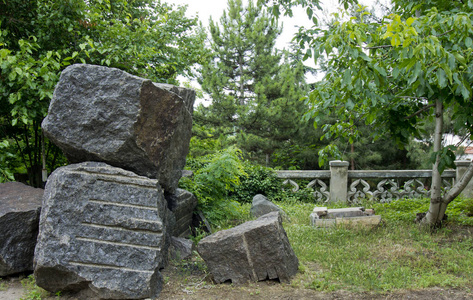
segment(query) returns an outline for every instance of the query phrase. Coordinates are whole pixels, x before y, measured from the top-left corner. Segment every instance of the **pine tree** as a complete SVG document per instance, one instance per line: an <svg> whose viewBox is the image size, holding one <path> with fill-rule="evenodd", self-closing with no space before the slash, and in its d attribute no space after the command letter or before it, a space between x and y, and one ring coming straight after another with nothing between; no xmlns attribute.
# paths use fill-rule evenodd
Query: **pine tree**
<svg viewBox="0 0 473 300"><path fill-rule="evenodd" d="M211 128L213 137L228 136L255 161L269 165L271 156L277 149L295 143L302 132L301 116L306 109L300 99L306 92L305 74L306 70L300 59L290 52L275 50L275 42L282 29L277 23L273 23L263 8L250 0L247 7L243 7L241 0L228 0L228 10L224 12L219 24L211 20L210 24L212 59L210 63L202 67L200 82L204 91L211 96L212 104L208 107L199 107L195 114L196 123Z"/></svg>

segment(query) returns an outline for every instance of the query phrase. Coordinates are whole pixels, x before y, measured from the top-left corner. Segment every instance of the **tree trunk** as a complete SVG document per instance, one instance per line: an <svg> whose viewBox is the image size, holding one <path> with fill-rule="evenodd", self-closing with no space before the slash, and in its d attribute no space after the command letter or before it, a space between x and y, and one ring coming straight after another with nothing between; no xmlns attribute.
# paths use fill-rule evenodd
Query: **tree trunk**
<svg viewBox="0 0 473 300"><path fill-rule="evenodd" d="M468 168L461 178L456 181L454 185L444 197L441 196L441 175L438 170L439 156L437 156L433 166L432 175L431 200L429 209L425 216L421 221L421 223L431 226L440 226L445 214L448 204L456 198L464 189L473 177L473 160L470 164ZM435 113L435 119L434 152L437 152L441 150L441 144L443 132L443 105L440 100L436 100Z"/></svg>
<svg viewBox="0 0 473 300"><path fill-rule="evenodd" d="M351 161L351 170L355 170L354 152L354 145L355 144L351 143L351 156L352 154Z"/></svg>
<svg viewBox="0 0 473 300"><path fill-rule="evenodd" d="M240 97L239 101L241 106L244 106L245 104L244 84L244 80L243 75L244 77L243 68L244 63L243 59L243 55L242 53L239 57L239 63L240 81Z"/></svg>
<svg viewBox="0 0 473 300"><path fill-rule="evenodd" d="M441 191L441 175L438 169L439 160L439 156L437 155L432 171L431 197L430 206L428 211L422 221L424 223L434 226L439 224L443 218L443 214L440 213L441 209L442 200ZM437 99L435 104L435 123L434 146L434 152L438 153L441 149L441 145L443 133L443 105L441 100Z"/></svg>
<svg viewBox="0 0 473 300"><path fill-rule="evenodd" d="M443 202L447 205L455 199L464 189L473 177L473 161L472 161L465 172L461 178L456 180L455 184L443 198Z"/></svg>

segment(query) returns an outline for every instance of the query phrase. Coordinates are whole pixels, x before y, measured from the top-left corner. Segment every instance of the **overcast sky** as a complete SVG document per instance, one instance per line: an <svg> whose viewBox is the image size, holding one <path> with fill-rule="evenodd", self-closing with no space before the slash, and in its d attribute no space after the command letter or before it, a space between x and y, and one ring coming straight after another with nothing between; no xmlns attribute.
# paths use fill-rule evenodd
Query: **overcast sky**
<svg viewBox="0 0 473 300"><path fill-rule="evenodd" d="M214 21L218 22L223 12L227 7L227 0L165 0L163 2L181 5L188 5L187 12L188 17L198 15L205 28L207 28L209 23L209 18L212 17ZM294 12L297 17L291 18L286 17L282 18L283 26L284 24L283 32L278 39L276 47L280 49L284 48L288 48L288 44L297 31L296 25L301 26L311 27L311 23L308 19L303 9L298 7L294 9ZM244 6L249 1L243 0Z"/></svg>
<svg viewBox="0 0 473 300"><path fill-rule="evenodd" d="M218 21L222 15L223 11L227 9L227 0L163 0L163 2L181 5L188 5L187 14L189 16L193 16L198 15L204 26L207 28L211 15L214 21ZM280 49L286 48L294 35L297 31L297 26L312 27L312 22L308 19L304 9L300 7L293 8L294 18L282 17L281 21L283 24L283 31L278 40L276 47ZM337 0L321 0L323 9L324 7L324 12L318 12L317 14L323 17L338 10L339 5ZM368 6L372 6L375 0L361 0L360 2ZM244 5L248 4L248 0L243 0ZM380 1L387 4L388 0L387 0ZM255 3L257 0L253 0Z"/></svg>
<svg viewBox="0 0 473 300"><path fill-rule="evenodd" d="M163 0L163 2L180 5L188 5L187 12L187 16L194 16L198 15L200 20L205 28L208 28L209 20L210 16L214 21L218 22L223 13L223 11L227 9L227 0ZM300 7L293 8L294 15L292 18L288 17L281 17L280 22L283 26L283 31L277 41L276 46L278 49L289 48L289 44L300 26L308 28L312 26L312 22L308 19L304 9ZM338 10L338 0L322 0L324 12L317 12L319 17L325 17ZM309 66L315 67L313 61L309 59L303 63ZM360 0L368 5L376 0ZM307 78L309 83L321 78L315 78ZM243 5L247 4L249 0L243 0ZM197 82L192 82L192 85L198 86Z"/></svg>

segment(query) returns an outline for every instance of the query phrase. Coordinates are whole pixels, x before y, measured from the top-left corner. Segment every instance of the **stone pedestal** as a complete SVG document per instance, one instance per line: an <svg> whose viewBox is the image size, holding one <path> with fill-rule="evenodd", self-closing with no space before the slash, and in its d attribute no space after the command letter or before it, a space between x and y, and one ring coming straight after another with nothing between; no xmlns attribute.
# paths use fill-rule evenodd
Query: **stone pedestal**
<svg viewBox="0 0 473 300"><path fill-rule="evenodd" d="M456 171L456 181L458 181L463 175L466 171L471 162L472 161L466 160L458 160L454 162L457 168ZM464 189L460 195L461 197L468 198L473 198L473 180L470 180L470 181Z"/></svg>
<svg viewBox="0 0 473 300"><path fill-rule="evenodd" d="M318 228L330 228L341 225L346 226L377 226L381 221L381 216L375 214L374 209L368 209L366 210L362 207L354 207L334 209L327 209L327 207L315 207L313 211L310 216L311 224Z"/></svg>
<svg viewBox="0 0 473 300"><path fill-rule="evenodd" d="M330 178L330 202L346 202L347 200L348 169L349 162L345 161L331 161L330 164L331 177Z"/></svg>

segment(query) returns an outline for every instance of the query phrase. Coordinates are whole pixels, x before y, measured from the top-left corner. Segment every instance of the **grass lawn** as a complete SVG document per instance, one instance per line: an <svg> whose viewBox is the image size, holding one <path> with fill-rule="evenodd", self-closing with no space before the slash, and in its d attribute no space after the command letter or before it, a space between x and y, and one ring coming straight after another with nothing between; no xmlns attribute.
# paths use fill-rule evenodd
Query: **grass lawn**
<svg viewBox="0 0 473 300"><path fill-rule="evenodd" d="M473 217L465 209L473 200L460 200L446 212L452 217L442 228L434 231L417 225L413 221L417 212L426 212L429 199L418 199L414 200L400 200L388 204L372 203L361 204L367 208L374 207L377 214L381 215L383 219L382 224L375 228L361 228L353 229L340 227L335 229L315 229L310 224L309 216L314 204L279 202L292 219L284 225L292 246L300 261L300 274L293 280L292 285L318 290L329 291L340 289L355 291L391 291L401 289L419 289L431 287L454 288L473 288Z"/></svg>
<svg viewBox="0 0 473 300"><path fill-rule="evenodd" d="M283 224L291 244L300 262L299 271L288 286L259 283L241 287L221 285L212 285L210 281L204 284L203 278L209 278L203 261L195 254L191 261L173 262L168 268L171 272L165 276L167 282L163 297L181 297L182 286L192 286L193 296L186 295L183 299L222 299L223 295L231 298L232 292L241 299L253 299L257 294L262 299L284 297L290 295L304 299L314 299L319 296L323 298L334 293L337 297L357 299L363 299L368 295L374 299L378 296L382 298L388 294L403 297L414 291L425 292L424 299L431 299L443 294L445 290L456 294L448 295L449 299L461 299L471 296L473 288L473 200L459 199L450 205L447 211L449 218L442 228L433 231L414 223L415 213L427 211L429 203L429 199L407 199L384 204L367 202L357 206L375 209L376 213L382 215L383 222L375 228L348 228L318 229L311 226L309 216L315 205L293 200L280 201L276 203L286 211L290 219ZM27 291L24 299L58 299L57 295L49 295L34 284L34 278L31 276L21 282ZM249 213L250 203L237 206L239 223L235 219L223 221L216 225L217 230L225 229L250 219ZM0 280L0 291L6 288ZM198 271L193 276L188 270ZM333 205L328 208L342 207L339 205ZM188 285L195 279L197 283ZM241 294L240 288L247 294ZM203 234L195 239L203 238Z"/></svg>

